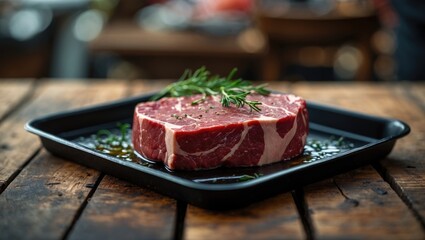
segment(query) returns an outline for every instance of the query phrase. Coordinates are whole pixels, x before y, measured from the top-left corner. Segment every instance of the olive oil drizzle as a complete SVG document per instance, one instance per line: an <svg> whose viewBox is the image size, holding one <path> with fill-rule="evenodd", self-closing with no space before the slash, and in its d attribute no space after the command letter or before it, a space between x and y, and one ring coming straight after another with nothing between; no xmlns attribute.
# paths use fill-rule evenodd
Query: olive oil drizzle
<svg viewBox="0 0 425 240"><path fill-rule="evenodd" d="M126 124L117 123L117 127L119 128L119 134L112 133L111 131L104 129L98 131L96 135L95 148L96 150L107 154L124 160L131 161L134 157L134 153L133 149L131 145L129 130L130 126L127 122Z"/></svg>
<svg viewBox="0 0 425 240"><path fill-rule="evenodd" d="M328 139L322 140L312 139L308 139L306 145L305 145L303 154L304 162L311 162L319 160L336 155L337 154L354 148L354 144L345 140L344 137L338 137L332 136Z"/></svg>
<svg viewBox="0 0 425 240"><path fill-rule="evenodd" d="M105 154L116 157L120 159L128 161L132 161L136 158L131 143L130 124L126 123L125 124L117 123L117 129L110 130L104 129L100 130L95 134L93 134L88 137L81 137L76 140L77 143Z"/></svg>
<svg viewBox="0 0 425 240"><path fill-rule="evenodd" d="M131 133L130 124L126 123L125 124L117 123L117 128L109 130L105 129L100 130L95 134L93 134L88 137L79 137L75 142L89 148L111 156L116 157L122 160L133 162L148 167L153 167L154 163L140 158L134 151L131 142ZM302 154L288 161L291 166L299 165L304 163L308 163L324 159L354 148L354 144L344 139L344 137L338 137L332 136L327 139L320 139L308 138ZM238 176L233 176L214 179L200 179L196 182L210 183L243 182L260 178L264 175L260 173L251 174L246 174Z"/></svg>

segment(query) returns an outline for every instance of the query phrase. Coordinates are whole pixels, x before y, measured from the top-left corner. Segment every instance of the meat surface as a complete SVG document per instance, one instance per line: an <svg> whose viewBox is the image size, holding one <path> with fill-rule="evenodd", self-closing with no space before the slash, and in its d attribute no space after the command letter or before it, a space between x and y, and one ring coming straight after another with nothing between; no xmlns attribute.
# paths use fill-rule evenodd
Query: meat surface
<svg viewBox="0 0 425 240"><path fill-rule="evenodd" d="M201 99L199 95L175 98L164 98L158 101L141 103L136 106L134 115L132 139L134 149L136 153L153 161L163 162L170 170L192 170L216 168L222 166L234 167L249 166L258 166L292 158L302 153L308 133L308 114L305 101L298 96L282 94L271 94L267 96L257 95L249 95L247 100L256 100L262 102L260 112L252 111L246 106L242 108L230 107L222 107L219 97L210 97L196 105L191 104L195 100Z"/></svg>

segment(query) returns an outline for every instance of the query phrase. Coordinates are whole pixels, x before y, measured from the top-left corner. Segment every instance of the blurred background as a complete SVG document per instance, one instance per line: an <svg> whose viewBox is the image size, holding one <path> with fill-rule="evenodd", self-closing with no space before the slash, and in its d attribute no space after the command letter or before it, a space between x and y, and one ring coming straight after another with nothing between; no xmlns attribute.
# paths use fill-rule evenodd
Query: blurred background
<svg viewBox="0 0 425 240"><path fill-rule="evenodd" d="M179 78L185 69L195 69L205 65L211 72L225 75L234 67L238 68L240 76L248 80L321 81L394 81L398 79L396 52L397 39L396 28L400 20L388 0L167 0L0 0L0 78L53 78L64 79L89 78L142 79Z"/></svg>

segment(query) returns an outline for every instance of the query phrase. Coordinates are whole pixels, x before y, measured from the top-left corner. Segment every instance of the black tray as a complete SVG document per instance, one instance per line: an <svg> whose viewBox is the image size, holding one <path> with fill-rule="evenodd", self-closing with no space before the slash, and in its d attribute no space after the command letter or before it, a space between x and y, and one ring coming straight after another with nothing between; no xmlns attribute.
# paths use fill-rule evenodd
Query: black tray
<svg viewBox="0 0 425 240"><path fill-rule="evenodd" d="M305 161L301 158L272 164L260 167L238 168L220 168L212 170L196 171L170 171L160 164L141 164L123 160L101 153L78 144L74 140L81 136L87 136L101 129L115 128L117 122L126 123L131 123L135 105L140 102L147 101L152 95L148 94L143 96L125 99L120 101L52 115L32 120L25 125L28 131L40 136L42 143L47 150L54 154L139 185L147 187L162 194L205 208L227 208L240 207L253 202L341 173L378 160L390 153L397 139L408 134L410 130L408 125L398 120L376 117L357 113L309 102L307 104L310 117L310 128L309 139L325 140L334 137L341 137L352 144L352 148L332 156L313 161ZM240 181L247 176L256 176L248 181Z"/></svg>

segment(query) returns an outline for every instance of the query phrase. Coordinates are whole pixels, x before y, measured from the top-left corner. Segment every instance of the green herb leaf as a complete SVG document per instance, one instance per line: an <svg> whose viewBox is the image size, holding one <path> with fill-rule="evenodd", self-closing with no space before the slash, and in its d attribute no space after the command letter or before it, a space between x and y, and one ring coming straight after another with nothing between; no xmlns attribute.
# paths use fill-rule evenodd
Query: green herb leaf
<svg viewBox="0 0 425 240"><path fill-rule="evenodd" d="M262 174L254 173L254 175L242 175L239 179L239 181L247 181L259 178L260 177L264 175Z"/></svg>
<svg viewBox="0 0 425 240"><path fill-rule="evenodd" d="M158 100L164 97L174 97L187 96L197 94L202 94L201 98L192 102L193 106L205 100L206 96L215 95L221 96L221 104L225 107L229 107L233 104L237 107L244 107L245 105L249 106L251 110L261 111L259 106L263 103L256 101L251 101L246 99L249 94L254 93L263 95L267 95L270 93L265 84L254 86L251 82L240 79L233 79L234 76L237 70L233 69L226 78L220 77L216 75L212 77L205 67L201 67L193 73L190 71L185 71L179 81L171 84L150 99L153 100Z"/></svg>

